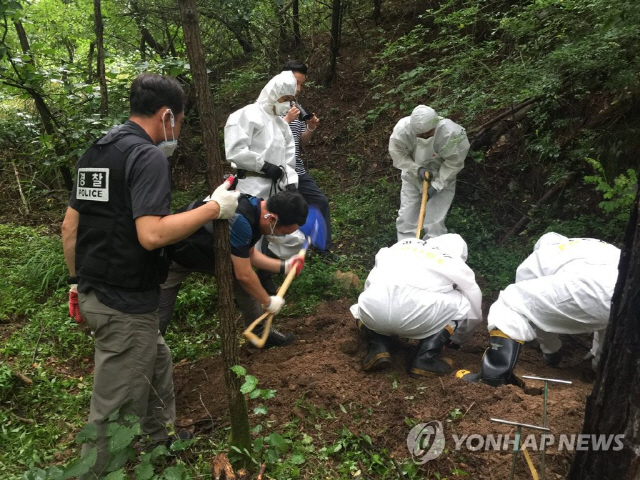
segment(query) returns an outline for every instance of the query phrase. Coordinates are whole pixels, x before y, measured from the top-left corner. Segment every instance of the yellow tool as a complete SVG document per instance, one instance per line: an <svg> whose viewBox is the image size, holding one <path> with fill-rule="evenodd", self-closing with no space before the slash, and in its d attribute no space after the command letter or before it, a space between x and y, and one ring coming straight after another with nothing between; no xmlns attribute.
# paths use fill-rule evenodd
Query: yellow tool
<svg viewBox="0 0 640 480"><path fill-rule="evenodd" d="M242 334L258 348L263 348L269 334L274 315L266 312L247 327ZM293 266L278 291L276 295L282 299L296 275L297 267ZM262 335L259 337L253 333L254 328L262 322L267 317ZM309 243L309 242L300 250L299 254L304 258L306 254Z"/></svg>
<svg viewBox="0 0 640 480"><path fill-rule="evenodd" d="M422 187L422 196L419 215L418 221L418 225L416 233L416 238L420 238L423 226L425 213L426 209L426 205L428 200L428 189L430 185L430 176L429 172L426 172Z"/></svg>

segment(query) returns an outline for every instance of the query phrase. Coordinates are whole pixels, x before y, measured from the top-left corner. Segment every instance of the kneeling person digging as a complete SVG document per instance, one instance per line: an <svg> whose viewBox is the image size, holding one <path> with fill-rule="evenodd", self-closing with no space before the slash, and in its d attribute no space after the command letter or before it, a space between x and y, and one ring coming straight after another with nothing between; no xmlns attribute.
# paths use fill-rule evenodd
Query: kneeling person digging
<svg viewBox="0 0 640 480"><path fill-rule="evenodd" d="M420 340L417 353L410 369L410 375L415 377L435 375L445 375L452 372L452 361L442 356L442 350L445 345L463 342L472 332L482 318L481 309L482 293L476 282L474 272L466 265L467 245L458 234L446 234L429 240L411 239L402 240L389 248L383 248L377 253L374 266L365 283L365 289L351 309L359 329L365 333L369 341L369 350L363 361L363 369L369 371L384 368L390 364L389 336L393 335Z"/></svg>
<svg viewBox="0 0 640 480"><path fill-rule="evenodd" d="M236 212L229 220L231 247L231 257L234 274L234 294L246 326L265 311L277 314L286 302L281 297L269 295L262 286L253 267L276 273L287 273L295 268L297 276L302 271L304 264L304 255L295 255L287 260L273 259L253 248L263 235L286 235L297 230L307 220L308 206L302 196L297 193L284 191L265 200L244 194L240 195ZM177 296L183 282L191 272L214 274L213 226L209 224L202 227L188 238L177 243L167 280L161 287L159 311L159 330L164 334L170 322ZM294 341L294 336L271 329L266 343L266 347L287 345ZM201 206L204 201L196 201L182 210L190 210Z"/></svg>

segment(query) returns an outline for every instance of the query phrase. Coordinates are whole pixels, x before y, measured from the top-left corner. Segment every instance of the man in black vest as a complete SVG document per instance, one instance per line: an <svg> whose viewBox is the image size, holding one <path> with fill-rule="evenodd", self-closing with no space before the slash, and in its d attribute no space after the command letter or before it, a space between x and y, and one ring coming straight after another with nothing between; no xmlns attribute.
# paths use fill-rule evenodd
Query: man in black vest
<svg viewBox="0 0 640 480"><path fill-rule="evenodd" d="M307 203L301 195L288 191L283 191L265 200L244 194L240 196L236 212L229 220L230 230L231 252L234 274L234 289L235 297L246 325L248 325L263 313L263 308L272 313L278 313L284 304L284 300L277 296L270 296L261 284L253 267L269 272L286 274L294 267L299 275L304 265L304 257L297 254L287 260L273 259L253 247L263 235L287 235L299 229L300 225L304 224L308 213ZM160 329L163 335L171 319L175 302L183 281L193 272L214 274L213 229L210 222L190 236L176 244L167 281L161 287L161 292L159 313L160 321ZM264 347L283 346L292 342L295 337L291 334L284 334L272 328ZM200 207L203 203L199 200L182 209L187 210Z"/></svg>
<svg viewBox="0 0 640 480"><path fill-rule="evenodd" d="M216 189L209 201L199 209L171 215L170 165L167 158L175 149L184 115L184 92L176 79L144 72L133 81L130 93L130 118L126 123L111 130L92 145L80 159L70 202L62 226L62 236L65 259L71 276L70 313L79 321L86 320L95 337L95 372L89 420L98 426L97 441L83 445L83 455L98 455L93 468L84 478L102 477L118 466L108 465L110 459L106 429L109 416L115 412L120 423L129 415L138 416L143 432L154 442L168 442L168 429L175 420L175 403L170 352L158 330L159 285L165 280L169 267L165 248L187 237L209 221L228 218L235 212L239 193L229 191L227 182Z"/></svg>

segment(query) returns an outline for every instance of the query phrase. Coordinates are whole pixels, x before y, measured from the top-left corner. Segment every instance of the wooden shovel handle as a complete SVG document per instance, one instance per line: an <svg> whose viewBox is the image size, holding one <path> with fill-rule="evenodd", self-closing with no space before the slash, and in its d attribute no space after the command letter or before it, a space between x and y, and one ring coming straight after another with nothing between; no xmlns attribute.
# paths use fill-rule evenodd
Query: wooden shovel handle
<svg viewBox="0 0 640 480"><path fill-rule="evenodd" d="M420 238L423 226L426 207L427 202L428 198L428 190L430 182L424 178L422 188L422 196L419 215L418 221L418 225L416 233L416 238Z"/></svg>
<svg viewBox="0 0 640 480"><path fill-rule="evenodd" d="M275 315L268 312L266 312L251 323L242 334L258 348L262 348L266 342L274 316ZM287 275L283 283L279 289L276 296L283 298L296 275L296 268L294 267ZM263 332L263 334L259 337L252 332L261 322L264 318L267 318ZM299 253L304 258L306 255L307 248L302 248Z"/></svg>

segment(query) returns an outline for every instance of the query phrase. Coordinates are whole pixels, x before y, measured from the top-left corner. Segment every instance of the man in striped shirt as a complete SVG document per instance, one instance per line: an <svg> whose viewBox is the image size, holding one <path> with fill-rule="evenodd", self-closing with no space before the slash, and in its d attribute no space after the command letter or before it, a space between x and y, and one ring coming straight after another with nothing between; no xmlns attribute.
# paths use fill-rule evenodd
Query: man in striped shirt
<svg viewBox="0 0 640 480"><path fill-rule="evenodd" d="M317 206L324 218L327 228L326 252L330 251L331 243L330 210L329 202L325 194L321 191L313 177L306 169L301 154L301 147L305 147L310 141L321 120L314 114L305 121L300 119L300 110L296 102L283 118L289 125L294 138L295 146L295 170L298 175L298 191L309 205ZM308 70L305 64L296 60L289 60L284 64L283 71L292 71L297 81L296 97L301 92Z"/></svg>

